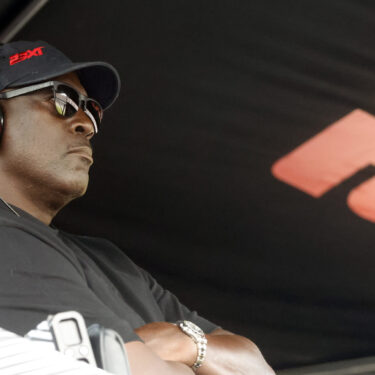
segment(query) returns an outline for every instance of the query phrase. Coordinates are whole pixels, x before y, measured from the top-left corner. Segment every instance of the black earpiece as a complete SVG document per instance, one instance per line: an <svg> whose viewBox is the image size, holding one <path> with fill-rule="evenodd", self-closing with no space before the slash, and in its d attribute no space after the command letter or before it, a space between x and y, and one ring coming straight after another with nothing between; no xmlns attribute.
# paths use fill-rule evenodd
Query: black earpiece
<svg viewBox="0 0 375 375"><path fill-rule="evenodd" d="M0 138L3 131L4 125L4 114L2 109L0 105Z"/></svg>

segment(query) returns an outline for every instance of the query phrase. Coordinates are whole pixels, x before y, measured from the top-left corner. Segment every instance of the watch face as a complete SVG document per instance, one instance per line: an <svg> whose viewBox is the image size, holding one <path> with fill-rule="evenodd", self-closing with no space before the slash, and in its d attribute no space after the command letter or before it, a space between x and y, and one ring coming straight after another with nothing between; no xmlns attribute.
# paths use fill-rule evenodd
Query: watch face
<svg viewBox="0 0 375 375"><path fill-rule="evenodd" d="M184 321L184 323L187 327L200 335L204 335L204 333L201 328L196 325L193 323L189 321Z"/></svg>

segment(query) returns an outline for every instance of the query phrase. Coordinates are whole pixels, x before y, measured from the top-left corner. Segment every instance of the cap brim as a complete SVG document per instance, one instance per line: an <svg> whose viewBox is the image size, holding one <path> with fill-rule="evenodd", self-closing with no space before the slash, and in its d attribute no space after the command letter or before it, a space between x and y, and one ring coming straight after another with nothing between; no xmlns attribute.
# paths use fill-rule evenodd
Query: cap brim
<svg viewBox="0 0 375 375"><path fill-rule="evenodd" d="M26 75L17 81L12 83L9 87L16 87L40 82L54 78L72 72L77 72L79 78L82 84L89 96L97 100L101 105L105 109L109 108L117 98L119 94L121 84L119 75L116 69L110 64L103 62L88 62L84 63L72 63L62 64L58 67L54 67L49 71L44 69L43 73L34 71Z"/></svg>

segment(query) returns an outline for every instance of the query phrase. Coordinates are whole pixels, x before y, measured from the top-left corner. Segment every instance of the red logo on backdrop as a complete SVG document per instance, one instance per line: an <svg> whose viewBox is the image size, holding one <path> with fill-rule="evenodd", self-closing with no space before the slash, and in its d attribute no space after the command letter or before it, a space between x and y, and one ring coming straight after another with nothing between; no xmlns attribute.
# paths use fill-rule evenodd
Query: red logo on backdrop
<svg viewBox="0 0 375 375"><path fill-rule="evenodd" d="M9 63L10 65L14 65L15 64L31 58L31 57L43 55L42 46L40 47L38 47L32 50L27 50L27 51L15 54L9 57Z"/></svg>
<svg viewBox="0 0 375 375"><path fill-rule="evenodd" d="M357 109L337 121L277 161L272 167L272 172L275 177L284 182L316 198L321 196L368 165L375 165L375 116L362 110ZM359 216L375 223L375 177L372 177L352 190L347 197L347 203L350 209Z"/></svg>

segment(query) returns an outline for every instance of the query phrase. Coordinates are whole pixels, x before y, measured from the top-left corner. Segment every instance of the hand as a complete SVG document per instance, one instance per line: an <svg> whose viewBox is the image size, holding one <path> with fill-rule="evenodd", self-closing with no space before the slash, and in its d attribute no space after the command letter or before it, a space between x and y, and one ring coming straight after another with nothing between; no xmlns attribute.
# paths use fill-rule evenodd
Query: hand
<svg viewBox="0 0 375 375"><path fill-rule="evenodd" d="M161 375L159 374L168 375L194 375L193 370L184 364L179 362L167 361L162 360L159 356L144 343L137 341L125 343L125 347L129 361L131 372L132 375Z"/></svg>

